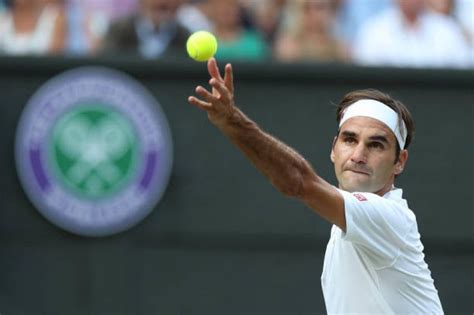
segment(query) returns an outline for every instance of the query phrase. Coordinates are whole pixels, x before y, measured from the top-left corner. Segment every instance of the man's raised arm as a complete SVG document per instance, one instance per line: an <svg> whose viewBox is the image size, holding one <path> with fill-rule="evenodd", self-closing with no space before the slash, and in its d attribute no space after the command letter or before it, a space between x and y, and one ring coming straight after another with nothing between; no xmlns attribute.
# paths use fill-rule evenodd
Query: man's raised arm
<svg viewBox="0 0 474 315"><path fill-rule="evenodd" d="M230 64L226 64L224 78L221 76L215 59L211 58L208 62L208 70L211 78L209 83L212 87L212 93L201 86L196 87L196 92L201 99L191 96L187 99L190 103L207 112L209 120L236 145L271 182L278 190L287 196L298 198L325 219L345 230L344 200L340 193L326 181L319 177L306 160L294 150L277 139L264 132L240 110L235 106L234 99L233 72Z"/></svg>

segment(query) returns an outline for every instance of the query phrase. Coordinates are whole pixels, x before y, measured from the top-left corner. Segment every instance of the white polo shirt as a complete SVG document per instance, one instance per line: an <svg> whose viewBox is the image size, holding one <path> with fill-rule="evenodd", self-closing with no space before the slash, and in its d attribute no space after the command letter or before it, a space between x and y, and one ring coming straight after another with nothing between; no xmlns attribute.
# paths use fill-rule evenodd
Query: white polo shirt
<svg viewBox="0 0 474 315"><path fill-rule="evenodd" d="M330 240L327 246L321 280L325 302L328 314L444 314L428 265L424 261L423 248L417 226L416 217L402 197L402 189L394 189L382 197L371 193L354 193L338 190L344 196L346 223L346 233L336 226L332 227Z"/></svg>

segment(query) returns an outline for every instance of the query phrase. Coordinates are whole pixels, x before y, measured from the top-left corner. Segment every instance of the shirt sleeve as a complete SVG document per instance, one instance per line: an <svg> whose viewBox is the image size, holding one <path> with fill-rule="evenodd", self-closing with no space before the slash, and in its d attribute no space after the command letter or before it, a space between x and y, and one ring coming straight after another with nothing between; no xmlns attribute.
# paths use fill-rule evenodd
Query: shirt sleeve
<svg viewBox="0 0 474 315"><path fill-rule="evenodd" d="M346 232L342 234L342 239L351 242L360 246L369 254L377 267L382 268L391 265L397 258L401 250L407 243L407 234L416 222L414 218L409 216L409 209L397 202L371 193L350 193L345 191L339 190L343 196L345 205L346 228Z"/></svg>

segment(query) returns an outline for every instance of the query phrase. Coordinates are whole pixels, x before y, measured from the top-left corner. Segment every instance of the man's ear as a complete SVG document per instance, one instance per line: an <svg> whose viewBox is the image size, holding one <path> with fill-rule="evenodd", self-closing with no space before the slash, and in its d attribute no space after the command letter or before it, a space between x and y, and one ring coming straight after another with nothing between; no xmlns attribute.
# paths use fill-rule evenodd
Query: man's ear
<svg viewBox="0 0 474 315"><path fill-rule="evenodd" d="M335 136L333 140L331 151L330 156L331 161L334 163L334 147L336 143L337 139L337 136Z"/></svg>
<svg viewBox="0 0 474 315"><path fill-rule="evenodd" d="M402 173L405 167L408 157L408 151L406 150L401 150L398 161L396 162L395 171L395 175L398 175Z"/></svg>

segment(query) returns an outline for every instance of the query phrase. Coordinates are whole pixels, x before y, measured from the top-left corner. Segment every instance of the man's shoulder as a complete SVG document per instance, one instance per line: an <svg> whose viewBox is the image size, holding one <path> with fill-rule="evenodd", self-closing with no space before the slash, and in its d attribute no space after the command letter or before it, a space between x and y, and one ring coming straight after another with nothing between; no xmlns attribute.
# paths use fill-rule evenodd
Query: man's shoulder
<svg viewBox="0 0 474 315"><path fill-rule="evenodd" d="M380 213L401 215L405 217L410 221L416 222L416 217L412 210L408 207L408 203L403 197L403 189L395 188L382 196L369 192L350 192L338 189L342 194L344 198L346 207L370 208L382 212Z"/></svg>

